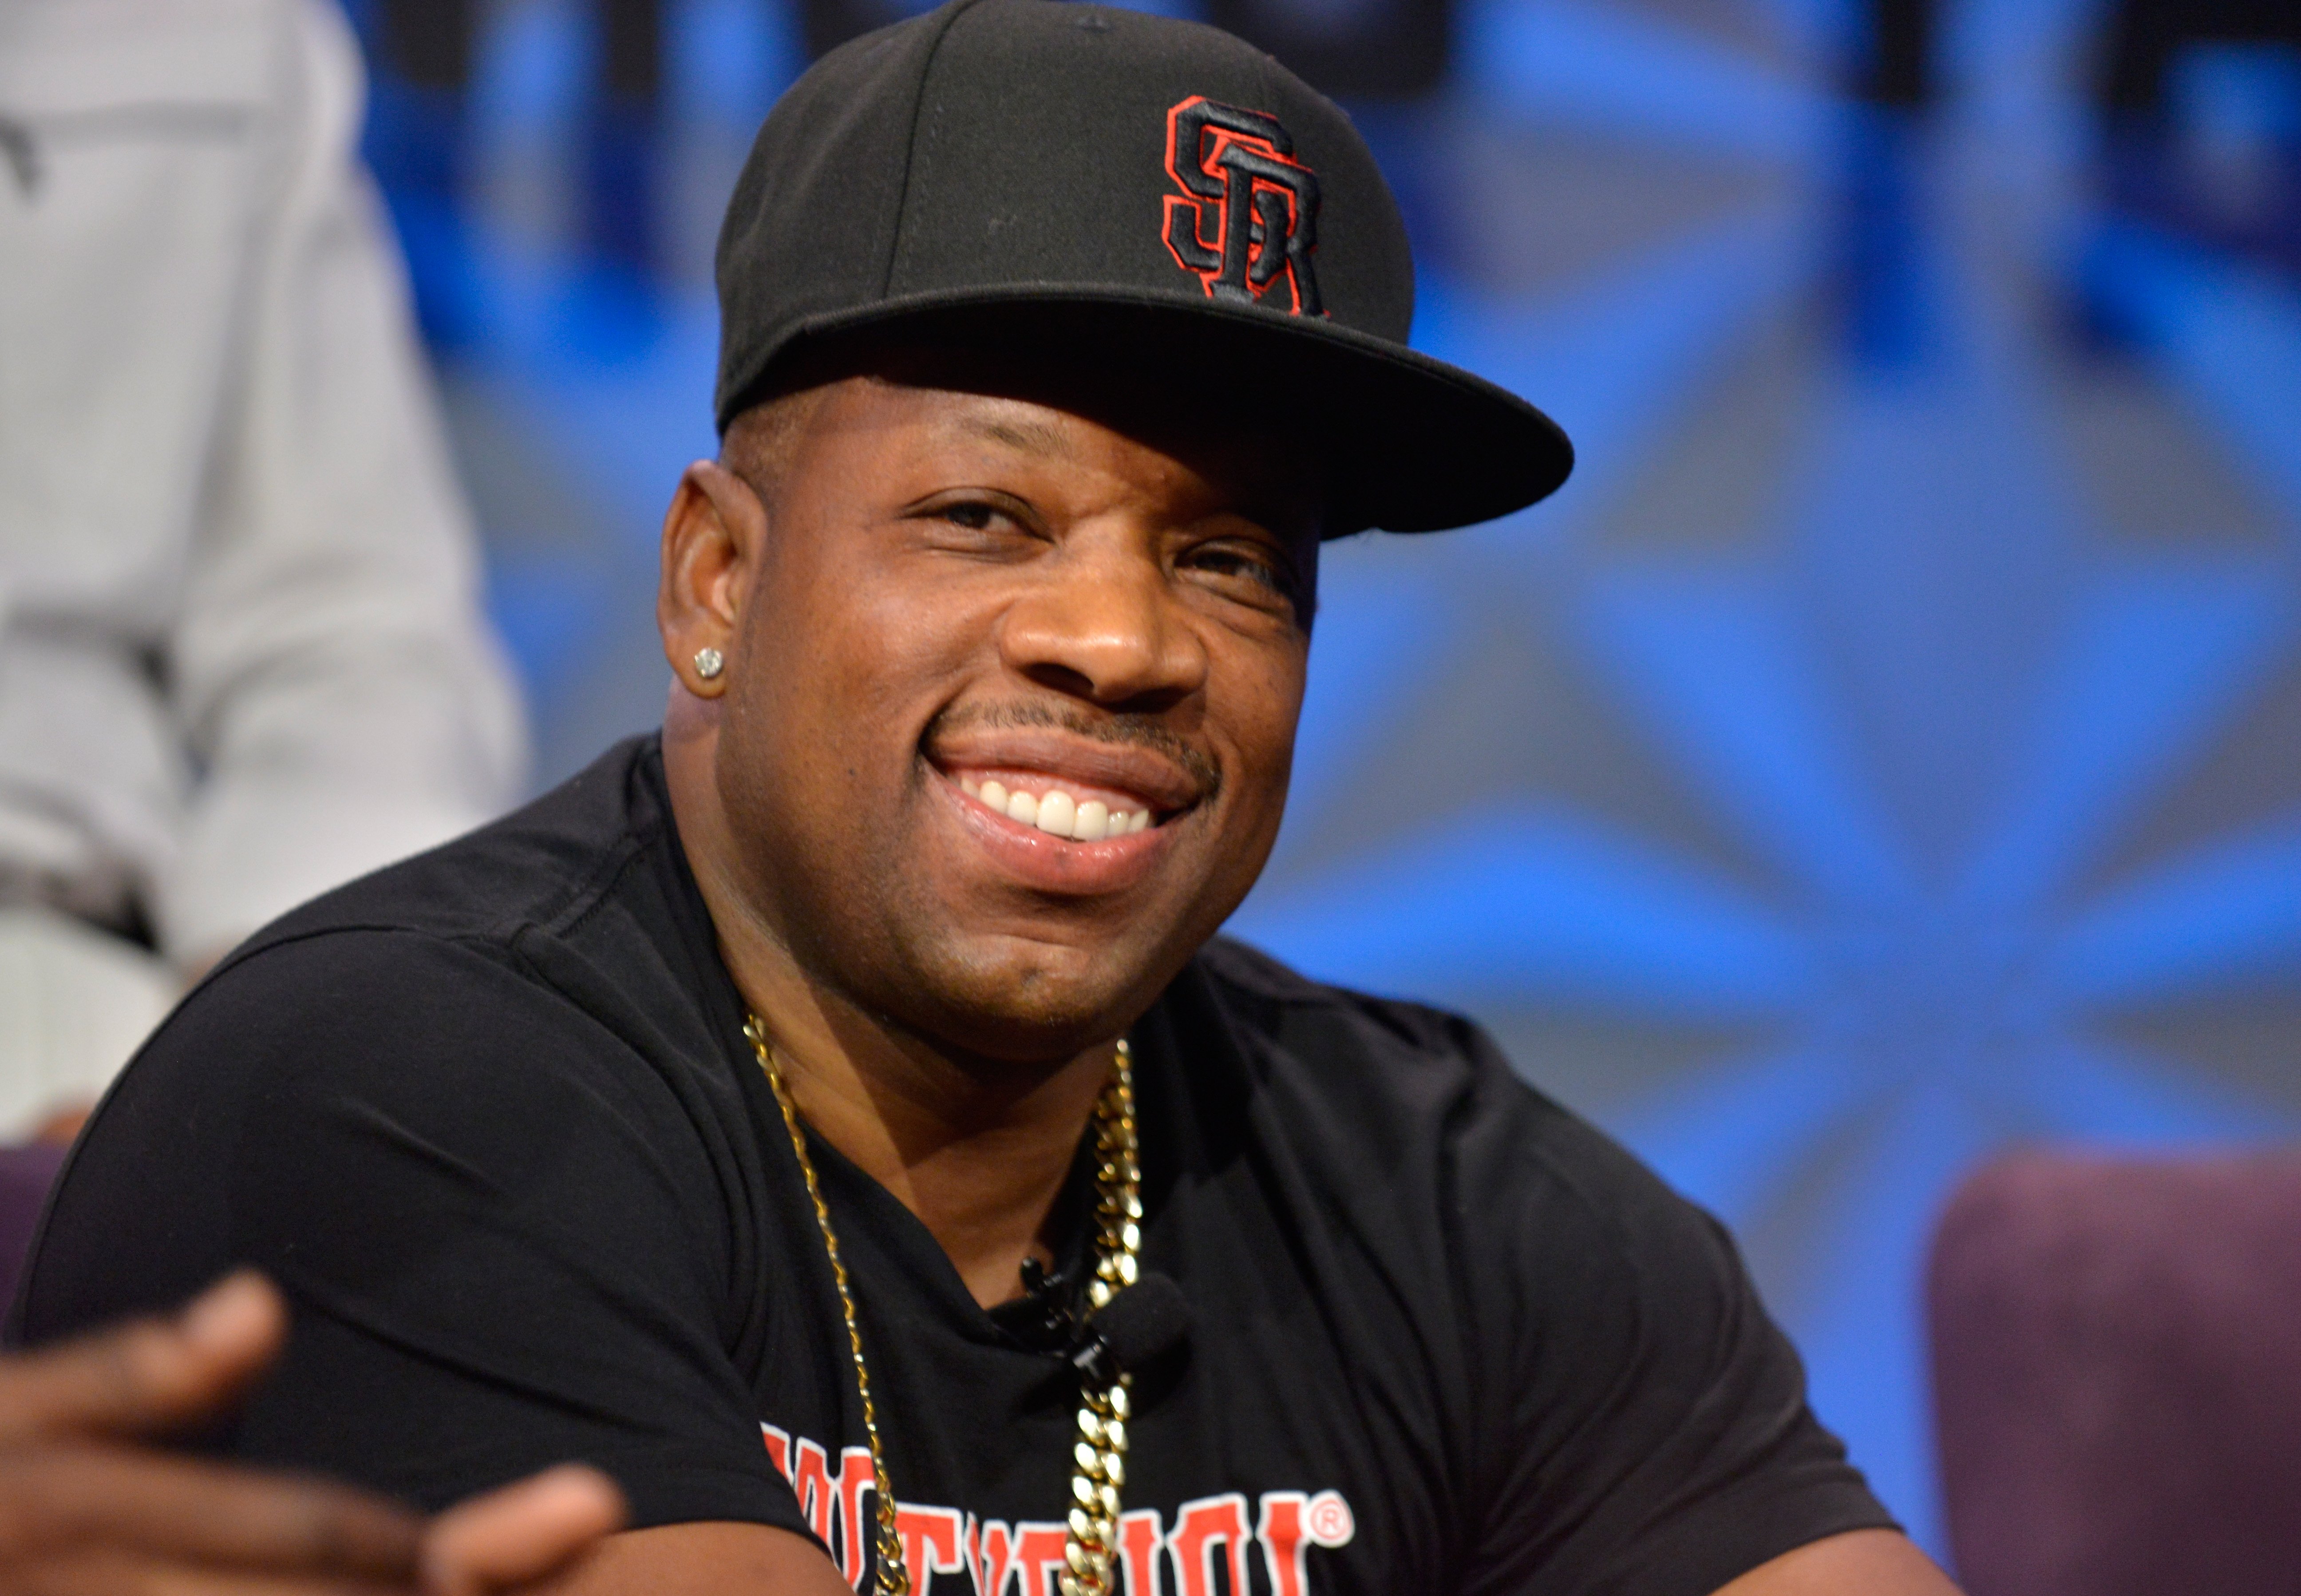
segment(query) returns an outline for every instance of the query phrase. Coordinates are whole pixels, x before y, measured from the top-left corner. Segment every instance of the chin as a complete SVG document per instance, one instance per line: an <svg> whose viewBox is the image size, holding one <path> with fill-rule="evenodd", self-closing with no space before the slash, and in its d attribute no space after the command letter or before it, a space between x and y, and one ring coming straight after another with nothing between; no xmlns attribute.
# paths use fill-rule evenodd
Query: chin
<svg viewBox="0 0 2301 1596"><path fill-rule="evenodd" d="M969 957L946 947L944 957L916 960L911 998L926 999L914 1023L931 1035L975 1054L1014 1063L1066 1060L1118 1034L1139 1015L1188 957L1188 948L1170 960L1113 948L1092 950L1011 942Z"/></svg>

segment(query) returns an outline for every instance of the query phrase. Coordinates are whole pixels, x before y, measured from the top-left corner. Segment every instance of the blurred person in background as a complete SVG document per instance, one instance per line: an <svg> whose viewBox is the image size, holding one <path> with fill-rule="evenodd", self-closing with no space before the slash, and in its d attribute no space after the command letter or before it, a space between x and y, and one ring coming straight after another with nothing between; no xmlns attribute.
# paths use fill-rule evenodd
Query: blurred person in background
<svg viewBox="0 0 2301 1596"><path fill-rule="evenodd" d="M408 255L419 321L433 347L453 349L474 341L482 320L467 213L473 155L473 81L479 63L485 8L475 0L381 0L368 12L378 76L368 149ZM592 263L638 283L665 266L660 213L665 143L665 9L661 0L591 0L576 10L590 25L590 77L577 133L581 173L577 205L582 248Z"/></svg>
<svg viewBox="0 0 2301 1596"><path fill-rule="evenodd" d="M516 691L480 608L473 533L411 334L403 272L354 146L364 98L361 64L343 19L316 0L14 0L0 12L0 1133L64 1137L191 977L251 931L303 898L486 819L515 794L525 747Z"/></svg>

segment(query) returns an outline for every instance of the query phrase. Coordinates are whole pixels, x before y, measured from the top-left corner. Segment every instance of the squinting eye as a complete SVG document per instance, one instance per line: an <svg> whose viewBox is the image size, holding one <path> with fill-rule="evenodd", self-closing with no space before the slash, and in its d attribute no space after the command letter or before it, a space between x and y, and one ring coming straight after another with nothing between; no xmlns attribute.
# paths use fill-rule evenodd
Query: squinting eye
<svg viewBox="0 0 2301 1596"><path fill-rule="evenodd" d="M1272 589L1283 591L1285 584L1283 576L1271 562L1235 549L1213 548L1201 551L1197 562L1201 567L1221 574L1243 576Z"/></svg>
<svg viewBox="0 0 2301 1596"><path fill-rule="evenodd" d="M998 514L992 506L979 503L963 502L946 506L938 513L942 519L969 530L986 530Z"/></svg>

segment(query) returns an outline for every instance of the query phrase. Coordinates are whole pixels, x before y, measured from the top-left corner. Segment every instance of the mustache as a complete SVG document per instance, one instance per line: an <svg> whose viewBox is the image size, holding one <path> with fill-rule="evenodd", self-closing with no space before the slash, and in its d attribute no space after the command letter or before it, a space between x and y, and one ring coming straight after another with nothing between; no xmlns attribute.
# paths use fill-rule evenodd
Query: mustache
<svg viewBox="0 0 2301 1596"><path fill-rule="evenodd" d="M1092 715L1080 709L1028 701L950 708L937 714L927 727L923 741L931 749L941 737L965 730L1053 729L1102 743L1139 748L1157 753L1180 767L1200 790L1201 802L1210 802L1219 794L1224 781L1222 769L1214 759L1151 716L1123 713Z"/></svg>

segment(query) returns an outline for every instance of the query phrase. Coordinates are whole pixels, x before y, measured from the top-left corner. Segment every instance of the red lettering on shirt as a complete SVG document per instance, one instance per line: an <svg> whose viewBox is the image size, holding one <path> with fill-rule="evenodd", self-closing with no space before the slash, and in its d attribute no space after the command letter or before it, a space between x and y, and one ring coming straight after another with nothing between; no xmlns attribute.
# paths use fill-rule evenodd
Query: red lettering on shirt
<svg viewBox="0 0 2301 1596"><path fill-rule="evenodd" d="M1174 1561L1178 1596L1217 1596L1214 1571L1217 1546L1222 1548L1228 1562L1228 1590L1234 1594L1248 1592L1248 1536L1245 1498L1241 1493L1232 1492L1184 1503L1178 1511L1176 1524L1167 1543Z"/></svg>
<svg viewBox="0 0 2301 1596"><path fill-rule="evenodd" d="M873 1519L865 1513L862 1499L865 1492L875 1489L875 1476L868 1447L843 1448L838 1475L832 1475L826 1448L805 1437L794 1439L780 1427L762 1423L762 1439L771 1462L790 1483L801 1514L812 1533L835 1558L849 1583L858 1586L866 1571Z"/></svg>
<svg viewBox="0 0 2301 1596"><path fill-rule="evenodd" d="M1159 1509L1151 1508L1125 1511L1121 1516L1118 1541L1119 1561L1127 1596L1163 1596L1162 1559L1163 1533Z"/></svg>
<svg viewBox="0 0 2301 1596"><path fill-rule="evenodd" d="M1257 1533L1270 1576L1273 1596L1302 1596L1306 1589L1306 1547L1303 1542L1301 1512L1308 1497L1301 1492L1273 1492L1261 1494Z"/></svg>
<svg viewBox="0 0 2301 1596"><path fill-rule="evenodd" d="M968 1570L972 1559L966 1555L969 1533L958 1509L899 1504L897 1510L897 1533L902 1544L906 1568L911 1575L913 1591L922 1596L930 1590L935 1573L956 1573Z"/></svg>
<svg viewBox="0 0 2301 1596"><path fill-rule="evenodd" d="M973 1563L976 1596L1001 1596L1013 1569L1014 1541L1008 1525L1002 1520L984 1520L975 1526L976 1555Z"/></svg>
<svg viewBox="0 0 2301 1596"><path fill-rule="evenodd" d="M1354 1516L1341 1493L1328 1489L1310 1495L1295 1490L1263 1492L1252 1537L1247 1533L1247 1499L1236 1492L1184 1503L1171 1534L1164 1533L1159 1508L1123 1512L1118 1533L1118 1571L1124 1596L1167 1596L1165 1563L1174 1562L1176 1596L1248 1596L1251 1544L1259 1544L1271 1596L1315 1596L1306 1555L1310 1547L1340 1548L1355 1537ZM978 1595L1053 1596L1065 1561L1066 1529L1062 1524L981 1519L959 1509L904 1503L897 1507L896 1527L916 1593L926 1596L935 1574L966 1573ZM762 1441L772 1465L790 1483L802 1517L858 1590L867 1572L876 1525L863 1499L876 1483L867 1447L844 1447L835 1477L824 1446L762 1422ZM1225 1580L1216 1577L1217 1554L1224 1558Z"/></svg>
<svg viewBox="0 0 2301 1596"><path fill-rule="evenodd" d="M1003 1596L1010 1581L1016 1585L1019 1596L1052 1596L1054 1574L1067 1566L1065 1556L1066 1528L1060 1524L1025 1522L1010 1526L1001 1520L978 1521L978 1553L975 1562L977 1596Z"/></svg>
<svg viewBox="0 0 2301 1596"><path fill-rule="evenodd" d="M1354 1535L1354 1517L1339 1492L1326 1491L1307 1497L1301 1492L1273 1492L1261 1494L1257 1534L1270 1577L1273 1596L1307 1596L1309 1588L1306 1563L1309 1546L1338 1547L1347 1543Z"/></svg>
<svg viewBox="0 0 2301 1596"><path fill-rule="evenodd" d="M802 1517L816 1537L827 1550L833 1546L833 1522L837 1513L837 1495L828 1466L828 1457L824 1446L801 1436L794 1442L790 1481Z"/></svg>
<svg viewBox="0 0 2301 1596"><path fill-rule="evenodd" d="M1067 1531L1060 1524L1026 1523L1017 1525L1015 1558L1019 1596L1056 1596L1053 1584L1054 1575L1067 1566L1065 1555Z"/></svg>
<svg viewBox="0 0 2301 1596"><path fill-rule="evenodd" d="M866 1490L876 1491L872 1455L867 1447L850 1447L842 1450L841 1472L837 1483L841 1532L840 1567L849 1583L859 1588L867 1567L867 1550L874 1538L870 1527L876 1520L866 1516L861 1498Z"/></svg>

